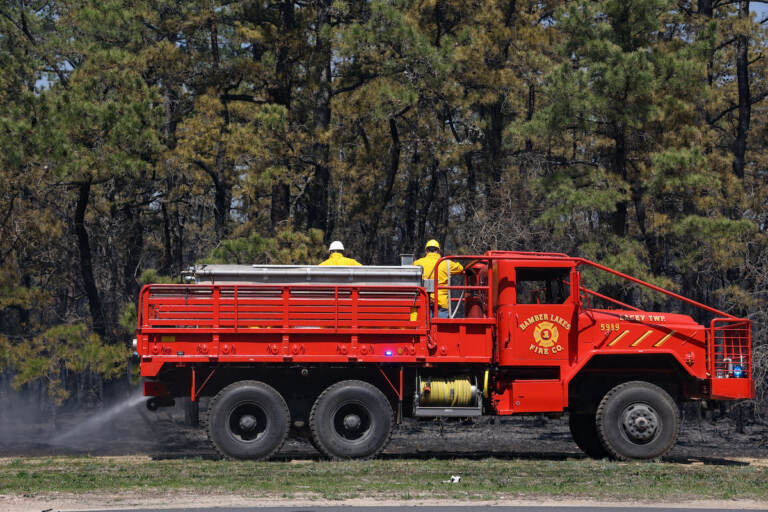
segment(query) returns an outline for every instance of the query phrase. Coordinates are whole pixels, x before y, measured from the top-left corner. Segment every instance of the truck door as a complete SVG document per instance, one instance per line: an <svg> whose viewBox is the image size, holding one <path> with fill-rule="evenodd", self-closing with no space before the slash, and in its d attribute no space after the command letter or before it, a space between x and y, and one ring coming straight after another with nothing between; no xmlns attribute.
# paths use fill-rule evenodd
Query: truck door
<svg viewBox="0 0 768 512"><path fill-rule="evenodd" d="M520 362L534 362L544 365L553 362L567 361L577 334L575 323L577 306L571 287L571 267L567 268L516 268L515 273L515 303L508 314L507 323L508 327L507 344L512 353L507 352L505 359Z"/></svg>

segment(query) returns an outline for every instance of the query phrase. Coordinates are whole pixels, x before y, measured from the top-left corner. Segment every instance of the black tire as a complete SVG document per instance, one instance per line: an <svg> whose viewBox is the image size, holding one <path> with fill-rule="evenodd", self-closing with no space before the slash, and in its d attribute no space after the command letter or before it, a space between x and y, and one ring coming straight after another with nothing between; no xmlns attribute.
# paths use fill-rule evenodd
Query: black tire
<svg viewBox="0 0 768 512"><path fill-rule="evenodd" d="M601 459L609 456L608 452L602 444L597 429L596 424L595 413L577 413L571 412L569 415L569 424L571 433L574 441L577 445L587 456L597 459Z"/></svg>
<svg viewBox="0 0 768 512"><path fill-rule="evenodd" d="M673 447L677 439L680 421L678 405L665 390L651 383L640 381L631 381L616 386L605 395L598 408L596 416L596 425L602 444L612 457L619 460L644 459L656 459L661 457Z"/></svg>
<svg viewBox="0 0 768 512"><path fill-rule="evenodd" d="M309 423L315 447L326 456L335 459L361 459L374 457L385 447L391 436L393 424L393 410L386 396L376 387L363 381L349 380L337 383L324 390L314 403L310 415Z"/></svg>
<svg viewBox="0 0 768 512"><path fill-rule="evenodd" d="M323 453L316 441L315 442L314 436L310 435L308 438L308 439L310 443L313 447L315 449L322 454Z"/></svg>
<svg viewBox="0 0 768 512"><path fill-rule="evenodd" d="M289 432L290 416L289 410L282 396L271 386L259 381L240 381L225 387L212 399L209 405L206 424L209 438L219 453L228 458L239 459L267 459L280 449Z"/></svg>

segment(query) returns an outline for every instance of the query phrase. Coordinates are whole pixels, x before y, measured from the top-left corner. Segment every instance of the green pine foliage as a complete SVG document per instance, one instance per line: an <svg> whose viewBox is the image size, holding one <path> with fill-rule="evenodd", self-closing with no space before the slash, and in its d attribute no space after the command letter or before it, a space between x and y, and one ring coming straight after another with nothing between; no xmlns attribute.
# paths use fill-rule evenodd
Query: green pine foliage
<svg viewBox="0 0 768 512"><path fill-rule="evenodd" d="M0 340L0 359L16 371L11 384L17 389L30 382L41 380L46 384L48 394L55 405L59 405L69 397L70 392L63 384L63 372L81 374L87 371L101 376L106 380L114 379L124 373L129 354L127 346L121 345L107 345L83 323L75 324L60 324L22 343L9 345L7 341Z"/></svg>
<svg viewBox="0 0 768 512"><path fill-rule="evenodd" d="M312 228L306 232L296 232L289 229L283 229L273 237L265 237L255 234L249 236L225 240L217 247L212 250L210 257L204 258L199 262L214 264L218 263L247 265L254 264L281 264L310 265L318 263L327 257L327 249L323 241L323 232Z"/></svg>

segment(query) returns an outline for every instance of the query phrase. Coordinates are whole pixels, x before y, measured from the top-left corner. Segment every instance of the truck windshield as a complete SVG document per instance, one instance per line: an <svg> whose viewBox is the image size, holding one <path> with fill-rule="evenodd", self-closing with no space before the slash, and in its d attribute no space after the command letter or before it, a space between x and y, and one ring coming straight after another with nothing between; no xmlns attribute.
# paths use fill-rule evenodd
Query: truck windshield
<svg viewBox="0 0 768 512"><path fill-rule="evenodd" d="M549 268L545 269L517 268L516 273L516 288L517 304L561 304L567 301L570 295L570 288L568 282L570 268Z"/></svg>

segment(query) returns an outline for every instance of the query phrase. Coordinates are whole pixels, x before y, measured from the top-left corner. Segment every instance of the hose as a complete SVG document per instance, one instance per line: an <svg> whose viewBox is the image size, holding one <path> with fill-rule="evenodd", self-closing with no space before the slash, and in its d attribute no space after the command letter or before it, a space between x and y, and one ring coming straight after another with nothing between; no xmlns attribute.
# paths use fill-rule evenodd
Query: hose
<svg viewBox="0 0 768 512"><path fill-rule="evenodd" d="M473 386L468 378L442 379L443 378L436 379L420 380L420 405L425 406L443 406L464 407L471 406L473 402Z"/></svg>

